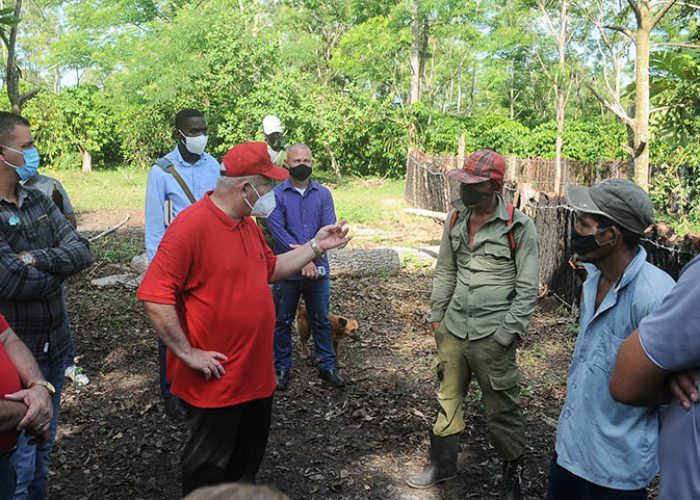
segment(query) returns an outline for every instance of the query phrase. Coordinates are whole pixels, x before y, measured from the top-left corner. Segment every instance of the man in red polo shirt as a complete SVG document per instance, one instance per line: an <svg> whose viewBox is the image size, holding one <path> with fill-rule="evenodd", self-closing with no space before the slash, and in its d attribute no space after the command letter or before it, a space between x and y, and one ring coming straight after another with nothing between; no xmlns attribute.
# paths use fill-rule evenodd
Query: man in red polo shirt
<svg viewBox="0 0 700 500"><path fill-rule="evenodd" d="M30 351L12 330L2 314L0 314L0 499L9 499L14 495L16 476L14 466L9 459L16 447L20 431L26 429L28 433L39 437L38 441L47 442L49 438L49 429L53 414L51 396L52 386L45 379Z"/></svg>
<svg viewBox="0 0 700 500"><path fill-rule="evenodd" d="M167 231L137 293L157 332L168 348L168 375L172 383L171 392L186 403L190 437L182 456L182 487L184 496L198 487L233 481L254 482L267 443L273 394L275 387L273 352L275 309L268 283L286 278L328 250L346 244L349 240L344 222L323 227L310 242L290 252L275 256L266 243L261 231L250 216L267 217L276 206L271 182L287 179L288 172L272 164L265 143L250 142L237 145L226 154L223 161L225 173L214 190L180 214Z"/></svg>

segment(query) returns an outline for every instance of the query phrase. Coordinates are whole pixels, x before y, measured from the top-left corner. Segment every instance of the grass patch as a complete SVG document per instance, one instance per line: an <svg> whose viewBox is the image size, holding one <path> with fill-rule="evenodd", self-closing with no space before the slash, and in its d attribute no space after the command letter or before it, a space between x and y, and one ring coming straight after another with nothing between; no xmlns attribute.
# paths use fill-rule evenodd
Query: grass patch
<svg viewBox="0 0 700 500"><path fill-rule="evenodd" d="M99 170L88 174L75 170L41 170L44 174L58 179L64 185L77 211L103 210L120 208L125 209L143 209L145 201L145 193L148 169L132 167L119 167L112 169ZM378 224L396 222L400 219L401 211L408 206L403 199L404 180L364 179L352 178L333 189L333 194L337 216L356 223ZM329 178L321 177L320 182L332 186L334 181Z"/></svg>
<svg viewBox="0 0 700 500"><path fill-rule="evenodd" d="M112 234L94 241L90 244L93 255L96 261L101 261L118 264L129 265L134 257L144 252L143 234L138 231L126 231L117 238ZM86 237L94 236L88 233Z"/></svg>
<svg viewBox="0 0 700 500"><path fill-rule="evenodd" d="M64 186L77 212L100 210L127 209L143 209L145 202L145 190L148 170L140 168L123 166L118 168L101 170L90 173L83 173L78 170L60 170L54 171L42 169L41 173L58 179Z"/></svg>
<svg viewBox="0 0 700 500"><path fill-rule="evenodd" d="M374 224L387 224L398 222L403 209L408 206L403 198L404 180L358 179L352 179L333 190L333 195L337 217L357 223Z"/></svg>
<svg viewBox="0 0 700 500"><path fill-rule="evenodd" d="M334 200L337 217L349 222L355 238L354 248L385 246L426 246L438 244L440 231L434 221L404 213L404 209L410 207L403 197L404 179L346 178L341 185L321 171L317 177L319 182L331 188ZM45 174L59 179L66 189L77 212L87 212L105 210L123 210L142 211L145 203L145 194L148 169L122 166L117 168L97 170L86 175L77 170L41 170Z"/></svg>

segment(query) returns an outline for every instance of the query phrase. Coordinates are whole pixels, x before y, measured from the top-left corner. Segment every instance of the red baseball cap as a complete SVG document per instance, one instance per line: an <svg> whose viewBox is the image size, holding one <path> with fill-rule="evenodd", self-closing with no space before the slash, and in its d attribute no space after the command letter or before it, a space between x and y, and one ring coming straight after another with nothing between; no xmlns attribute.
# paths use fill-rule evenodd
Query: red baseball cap
<svg viewBox="0 0 700 500"><path fill-rule="evenodd" d="M235 146L226 153L222 162L227 177L242 177L254 175L261 175L273 180L280 181L287 179L289 174L287 170L276 166L272 161L268 152L266 143L262 142L245 142Z"/></svg>
<svg viewBox="0 0 700 500"><path fill-rule="evenodd" d="M464 184L476 184L491 180L500 186L503 185L505 174L505 158L492 150L484 149L475 152L468 157L465 162L463 168L450 170L446 173L451 179Z"/></svg>

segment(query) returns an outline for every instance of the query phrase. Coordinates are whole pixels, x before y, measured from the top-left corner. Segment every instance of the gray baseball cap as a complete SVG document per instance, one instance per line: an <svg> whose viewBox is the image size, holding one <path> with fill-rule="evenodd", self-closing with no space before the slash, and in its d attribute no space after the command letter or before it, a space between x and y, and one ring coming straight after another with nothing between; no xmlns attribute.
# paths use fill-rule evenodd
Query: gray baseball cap
<svg viewBox="0 0 700 500"><path fill-rule="evenodd" d="M590 187L570 185L566 189L567 202L576 210L583 213L602 215L612 220L624 228L636 234L643 234L649 225L654 222L653 206L649 195L641 188L632 181L625 179L608 179Z"/></svg>

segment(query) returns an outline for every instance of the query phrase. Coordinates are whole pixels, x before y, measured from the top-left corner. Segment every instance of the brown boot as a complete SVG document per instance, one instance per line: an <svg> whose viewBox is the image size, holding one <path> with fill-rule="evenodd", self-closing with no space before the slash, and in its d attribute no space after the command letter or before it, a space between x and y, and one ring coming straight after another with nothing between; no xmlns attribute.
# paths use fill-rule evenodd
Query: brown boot
<svg viewBox="0 0 700 500"><path fill-rule="evenodd" d="M522 479L524 464L524 458L521 457L513 461L508 461L503 463L502 493L501 500L522 500Z"/></svg>
<svg viewBox="0 0 700 500"><path fill-rule="evenodd" d="M423 489L428 488L437 483L453 478L457 475L457 462L459 443L459 434L446 437L438 437L432 433L430 434L431 444L431 462L421 473L411 477L406 480L406 484L412 488Z"/></svg>

